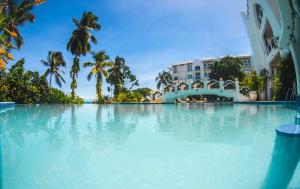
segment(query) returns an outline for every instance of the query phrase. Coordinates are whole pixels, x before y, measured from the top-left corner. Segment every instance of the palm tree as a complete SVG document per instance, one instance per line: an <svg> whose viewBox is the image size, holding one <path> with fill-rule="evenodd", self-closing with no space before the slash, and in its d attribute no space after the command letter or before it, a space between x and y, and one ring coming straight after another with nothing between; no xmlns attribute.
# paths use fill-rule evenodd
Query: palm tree
<svg viewBox="0 0 300 189"><path fill-rule="evenodd" d="M158 74L158 75L155 80L156 80L157 84L157 89L160 89L162 85L166 86L173 83L172 81L172 77L171 73L163 70L163 72Z"/></svg>
<svg viewBox="0 0 300 189"><path fill-rule="evenodd" d="M124 85L124 70L126 70L125 59L122 57L117 56L114 61L112 68L108 69L109 76L107 79L107 83L108 83L114 86L114 96L117 96L121 91Z"/></svg>
<svg viewBox="0 0 300 189"><path fill-rule="evenodd" d="M23 44L23 39L18 29L18 26L22 26L23 25L27 22L34 22L35 18L35 17L31 12L34 7L39 4L45 1L43 0L24 0L20 1L16 0L4 0L1 4L1 12L5 14L8 20L4 20L5 24L5 26L3 29L3 35L4 35L7 42L12 42L19 50Z"/></svg>
<svg viewBox="0 0 300 189"><path fill-rule="evenodd" d="M52 79L53 75L54 76L56 83L60 88L62 86L62 82L65 83L65 81L62 76L62 74L65 72L61 71L61 67L66 67L66 63L63 58L63 56L61 52L55 52L49 51L48 55L47 60L41 60L41 62L45 67L46 65L47 69L44 75L47 77L50 75L49 84L51 89Z"/></svg>
<svg viewBox="0 0 300 189"><path fill-rule="evenodd" d="M99 23L98 22L98 17L96 16L91 12L84 12L80 20L74 19L73 17L73 21L77 28L73 31L72 35L67 45L67 50L70 51L73 56L74 56L73 63L70 73L70 75L72 79L71 87L72 91L72 98L75 99L76 93L75 95L75 91L77 87L77 83L76 79L78 78L78 73L80 70L80 59L79 61L80 56L85 56L91 50L91 46L90 41L95 44L98 43L96 39L90 32L93 30L97 31L101 29L101 27Z"/></svg>
<svg viewBox="0 0 300 189"><path fill-rule="evenodd" d="M125 64L125 59L121 57L117 56L115 59L114 63L112 68L108 69L109 76L106 81L111 85L115 86L114 87L114 96L118 96L118 95L123 89L127 87L131 90L134 86L138 86L139 84L139 82L134 74L131 72L130 67Z"/></svg>
<svg viewBox="0 0 300 189"><path fill-rule="evenodd" d="M13 56L9 53L12 48L16 48L20 49L23 44L23 39L18 29L18 27L23 25L27 22L32 22L35 20L35 16L30 12L34 7L46 1L44 0L21 0L23 1L15 0L2 0L0 3L0 52L1 50L0 57L0 69L4 69L9 60L13 60Z"/></svg>
<svg viewBox="0 0 300 189"><path fill-rule="evenodd" d="M108 78L109 75L106 69L107 68L112 66L112 62L109 61L110 58L109 57L104 51L97 52L99 53L92 52L92 57L93 55L94 62L87 62L82 65L85 67L92 67L91 71L90 72L87 77L88 81L89 79L89 82L94 74L96 78L96 85L97 99L99 103L103 103L104 101L104 99L102 95L102 80L103 76L107 78Z"/></svg>

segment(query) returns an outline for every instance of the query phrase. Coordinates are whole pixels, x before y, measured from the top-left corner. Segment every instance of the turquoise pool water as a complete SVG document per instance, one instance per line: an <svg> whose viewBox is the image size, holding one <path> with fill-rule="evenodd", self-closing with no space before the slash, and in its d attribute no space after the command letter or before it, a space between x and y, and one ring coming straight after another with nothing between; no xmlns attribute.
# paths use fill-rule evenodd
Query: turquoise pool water
<svg viewBox="0 0 300 189"><path fill-rule="evenodd" d="M263 105L198 105L109 105L105 106L91 105L73 106L59 105L17 106L12 110L0 113L1 145L1 185L3 189L178 189L217 189L300 188L299 138L276 137L275 128L281 124L293 123L296 111L283 106Z"/></svg>

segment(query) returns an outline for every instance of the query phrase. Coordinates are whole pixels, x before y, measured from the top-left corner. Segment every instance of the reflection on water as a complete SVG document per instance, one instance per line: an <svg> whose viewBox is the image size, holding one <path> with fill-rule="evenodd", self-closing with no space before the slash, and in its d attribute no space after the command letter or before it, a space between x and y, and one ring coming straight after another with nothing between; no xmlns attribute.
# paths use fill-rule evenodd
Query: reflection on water
<svg viewBox="0 0 300 189"><path fill-rule="evenodd" d="M300 155L300 137L290 137L284 136L277 134L274 146L272 157L267 175L263 184L262 189L283 189L288 188L289 184L293 177L299 161Z"/></svg>
<svg viewBox="0 0 300 189"><path fill-rule="evenodd" d="M267 189L276 186L286 189L297 168L297 163L299 159L299 140L290 141L275 135L274 128L281 124L292 122L296 111L280 106L227 105L205 104L184 104L180 105L59 105L17 106L14 110L0 113L1 155L2 163L0 171L3 187L10 189L58 188L63 185L65 189L84 188L154 188L182 188L189 189L202 187L207 188L258 188L262 186ZM272 154L272 162L268 166ZM276 138L274 149L273 144ZM79 178L82 182L78 183Z"/></svg>

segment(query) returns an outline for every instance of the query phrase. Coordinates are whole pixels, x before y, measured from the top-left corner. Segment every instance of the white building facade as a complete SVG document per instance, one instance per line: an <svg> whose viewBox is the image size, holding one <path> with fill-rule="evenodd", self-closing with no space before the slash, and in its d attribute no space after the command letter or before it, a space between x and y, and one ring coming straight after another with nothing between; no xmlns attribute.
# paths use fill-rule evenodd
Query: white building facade
<svg viewBox="0 0 300 189"><path fill-rule="evenodd" d="M172 74L174 84L175 83L180 83L184 82L187 83L191 83L197 80L201 80L204 81L209 80L209 73L210 75L212 65L217 61L221 61L220 60L225 57L216 57L212 58L207 58L198 60L188 61L177 63L172 65L170 69ZM242 71L246 73L249 72L254 71L254 68L252 64L252 57L249 55L240 55L238 56L233 56L241 59L243 63L241 67Z"/></svg>
<svg viewBox="0 0 300 189"><path fill-rule="evenodd" d="M247 0L247 10L242 12L242 16L247 29L253 52L253 60L256 71L259 72L263 69L267 69L269 71L271 78L273 78L277 71L277 66L283 57L289 52L291 52L295 68L297 79L297 95L300 95L300 21L299 17L300 11L299 9L300 5L300 0ZM268 100L272 94L272 81L271 79L269 85Z"/></svg>

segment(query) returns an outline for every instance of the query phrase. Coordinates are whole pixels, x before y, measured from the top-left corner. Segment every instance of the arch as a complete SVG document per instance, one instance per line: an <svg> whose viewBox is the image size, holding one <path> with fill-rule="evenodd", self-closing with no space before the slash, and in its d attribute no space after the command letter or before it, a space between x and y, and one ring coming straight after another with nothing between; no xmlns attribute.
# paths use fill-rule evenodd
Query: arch
<svg viewBox="0 0 300 189"><path fill-rule="evenodd" d="M165 93L175 92L175 86L171 84L167 85L164 89L164 93Z"/></svg>
<svg viewBox="0 0 300 189"><path fill-rule="evenodd" d="M153 96L153 100L155 100L161 98L163 94L162 93L161 91L154 91L152 95ZM159 96L159 97L158 98L158 96Z"/></svg>
<svg viewBox="0 0 300 189"><path fill-rule="evenodd" d="M236 86L235 82L231 80L227 80L226 82L225 80L224 86L224 90L230 90L234 89L235 91L236 87Z"/></svg>
<svg viewBox="0 0 300 189"><path fill-rule="evenodd" d="M242 101L252 101L252 100L249 95L251 90L246 87L242 87L240 91L239 84L235 81L230 80L224 81L222 81L212 80L207 83L200 80L199 80L192 83L190 87L187 83L182 83L178 85L168 85L165 89L165 91L162 97L162 102L165 103L174 103L176 99L185 98L189 96L208 95L212 95L221 97L232 98L235 102ZM195 88L196 84L200 84L203 86L205 83L205 88ZM176 88L177 89L180 90L184 90L184 92L177 92ZM222 89L227 89L225 90L220 90ZM207 89L206 87L207 85L208 87ZM233 89L235 90L230 90Z"/></svg>
<svg viewBox="0 0 300 189"><path fill-rule="evenodd" d="M210 81L209 81L207 85L208 87L208 89L219 89L220 87L220 82L216 80L212 80Z"/></svg>
<svg viewBox="0 0 300 189"><path fill-rule="evenodd" d="M189 90L189 85L183 82L181 83L177 86L177 90L180 91L185 90Z"/></svg>
<svg viewBox="0 0 300 189"><path fill-rule="evenodd" d="M193 90L194 89L199 89L204 88L205 85L204 82L201 81L201 80L197 80L191 84Z"/></svg>

